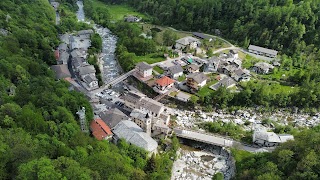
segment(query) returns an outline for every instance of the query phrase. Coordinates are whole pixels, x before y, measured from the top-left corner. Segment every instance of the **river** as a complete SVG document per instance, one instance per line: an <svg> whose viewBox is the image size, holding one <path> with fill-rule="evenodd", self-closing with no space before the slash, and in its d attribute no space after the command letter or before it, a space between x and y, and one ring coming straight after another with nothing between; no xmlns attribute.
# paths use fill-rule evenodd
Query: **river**
<svg viewBox="0 0 320 180"><path fill-rule="evenodd" d="M183 146L179 151L179 159L174 163L171 180L185 180L202 179L209 180L217 172L221 172L225 175L225 179L230 179L230 175L228 175L227 171L227 161L226 157L221 155L218 153L202 149L191 148L191 146ZM107 28L100 26L96 24L93 24L94 29L101 37L103 42L102 47L102 51L99 57L100 66L102 71L103 79L105 83L120 75L121 69L116 59L115 55L115 51L118 38ZM76 1L79 8L77 12L77 16L78 20L83 22L90 23L85 21L85 16L83 8L83 1ZM114 87L118 90L121 90L121 83Z"/></svg>
<svg viewBox="0 0 320 180"><path fill-rule="evenodd" d="M115 53L117 41L118 38L107 28L101 26L93 23L93 27L95 30L100 36L102 40L102 51L100 55L99 56L99 63L104 83L108 82L120 75L121 71L121 69L116 59ZM77 15L78 21L89 23L90 22L85 21L85 16L83 8L83 2L81 1L77 1L77 4L79 8L76 15ZM122 85L118 85L118 87L120 86Z"/></svg>

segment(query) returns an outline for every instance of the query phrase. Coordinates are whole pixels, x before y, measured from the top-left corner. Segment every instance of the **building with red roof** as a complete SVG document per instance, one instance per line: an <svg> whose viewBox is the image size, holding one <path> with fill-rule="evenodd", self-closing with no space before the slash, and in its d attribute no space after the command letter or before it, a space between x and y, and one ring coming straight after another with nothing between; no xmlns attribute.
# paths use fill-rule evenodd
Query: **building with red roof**
<svg viewBox="0 0 320 180"><path fill-rule="evenodd" d="M90 125L90 129L92 133L93 136L98 140L107 140L111 138L113 134L111 131L111 129L106 125L102 119L98 118L92 121L91 121Z"/></svg>
<svg viewBox="0 0 320 180"><path fill-rule="evenodd" d="M155 88L159 91L157 92L164 93L174 86L174 82L176 81L166 76L163 76L163 77L155 81Z"/></svg>

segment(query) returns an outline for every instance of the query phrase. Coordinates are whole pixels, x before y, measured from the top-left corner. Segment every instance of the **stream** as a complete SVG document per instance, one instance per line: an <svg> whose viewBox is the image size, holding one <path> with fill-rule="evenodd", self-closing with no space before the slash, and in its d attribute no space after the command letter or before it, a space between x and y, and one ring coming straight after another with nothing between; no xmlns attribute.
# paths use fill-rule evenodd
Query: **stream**
<svg viewBox="0 0 320 180"><path fill-rule="evenodd" d="M93 23L93 27L95 30L100 36L102 40L102 51L99 56L99 60L98 58L100 69L101 69L102 77L104 83L108 82L120 75L121 71L121 69L116 59L115 54L117 39L118 39L109 29ZM81 1L77 1L77 4L79 8L76 15L77 15L78 21L86 22L87 23L91 23L85 21L85 16L83 8L83 2ZM114 87L116 88L119 87L121 83Z"/></svg>

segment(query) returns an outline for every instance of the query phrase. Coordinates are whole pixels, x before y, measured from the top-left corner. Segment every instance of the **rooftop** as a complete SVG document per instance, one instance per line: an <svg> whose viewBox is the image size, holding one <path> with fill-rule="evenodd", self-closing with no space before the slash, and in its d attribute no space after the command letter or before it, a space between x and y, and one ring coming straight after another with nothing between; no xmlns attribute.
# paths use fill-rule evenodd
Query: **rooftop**
<svg viewBox="0 0 320 180"><path fill-rule="evenodd" d="M103 140L106 137L112 135L112 133L109 127L99 118L96 119L90 122L90 128L94 137L99 140Z"/></svg>
<svg viewBox="0 0 320 180"><path fill-rule="evenodd" d="M269 54L274 55L276 56L278 52L279 51L274 50L261 47L253 45L250 45L248 49L251 50L257 51Z"/></svg>
<svg viewBox="0 0 320 180"><path fill-rule="evenodd" d="M176 43L181 44L186 46L187 45L188 45L193 42L200 42L198 39L190 36L189 36L176 40Z"/></svg>
<svg viewBox="0 0 320 180"><path fill-rule="evenodd" d="M123 120L125 121L121 121L114 129L114 134L120 138L122 138L126 140L128 142L144 149L150 152L155 151L158 145L157 142L145 133L143 131L138 125L133 122L128 120Z"/></svg>
<svg viewBox="0 0 320 180"><path fill-rule="evenodd" d="M156 80L155 82L156 84L164 87L165 86L167 86L174 83L175 81L175 80L168 78L170 77L164 76L161 78Z"/></svg>
<svg viewBox="0 0 320 180"><path fill-rule="evenodd" d="M168 68L169 72L172 74L176 74L182 72L183 72L183 68L179 65L174 65L176 66L172 66Z"/></svg>
<svg viewBox="0 0 320 180"><path fill-rule="evenodd" d="M95 73L96 71L93 65L89 65L85 66L79 67L79 73L81 76L84 75Z"/></svg>
<svg viewBox="0 0 320 180"><path fill-rule="evenodd" d="M187 78L191 78L198 83L202 83L204 81L208 79L208 78L204 73L200 72L198 73L193 73L188 75Z"/></svg>
<svg viewBox="0 0 320 180"><path fill-rule="evenodd" d="M140 70L148 70L154 68L152 66L145 62L140 62L135 66Z"/></svg>
<svg viewBox="0 0 320 180"><path fill-rule="evenodd" d="M127 120L129 119L128 116L126 116L123 112L116 108L113 108L113 109L103 112L102 111L99 115L104 122L111 128L114 128L117 124L123 120Z"/></svg>

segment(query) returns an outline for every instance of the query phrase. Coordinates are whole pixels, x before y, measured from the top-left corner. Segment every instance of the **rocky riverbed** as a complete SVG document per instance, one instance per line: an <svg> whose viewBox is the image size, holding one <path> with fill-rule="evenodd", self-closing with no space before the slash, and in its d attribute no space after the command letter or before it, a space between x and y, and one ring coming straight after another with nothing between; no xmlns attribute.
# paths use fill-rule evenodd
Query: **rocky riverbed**
<svg viewBox="0 0 320 180"><path fill-rule="evenodd" d="M219 172L221 172L226 180L231 179L234 173L234 164L232 164L231 156L230 156L228 151L220 148L221 147L205 146L201 145L196 148L191 148L193 147L183 145L178 152L178 159L174 163L172 171L172 175L171 180L211 180L213 175Z"/></svg>

